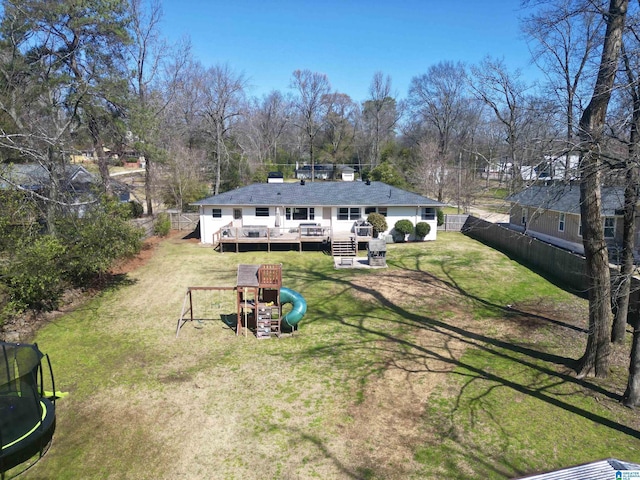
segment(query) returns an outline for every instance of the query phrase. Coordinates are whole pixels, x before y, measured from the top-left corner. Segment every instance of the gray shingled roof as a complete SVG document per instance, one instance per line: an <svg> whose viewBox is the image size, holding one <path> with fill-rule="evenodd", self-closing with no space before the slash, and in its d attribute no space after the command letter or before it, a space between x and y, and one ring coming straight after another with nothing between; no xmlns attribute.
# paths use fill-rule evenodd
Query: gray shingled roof
<svg viewBox="0 0 640 480"><path fill-rule="evenodd" d="M0 166L0 189L8 189L12 188L11 184L18 185L28 190L37 191L42 189L49 185L51 181L51 173L45 166L38 164L13 164ZM62 187L71 191L82 192L87 192L95 185L100 183L101 178L91 173L81 165L76 165L66 164L64 167L64 181L68 184ZM128 192L129 188L124 184L112 179L112 188L118 193Z"/></svg>
<svg viewBox="0 0 640 480"><path fill-rule="evenodd" d="M261 206L271 206L275 205L288 206L398 206L442 207L446 205L437 201L389 185L382 182L371 182L369 186L364 182L307 182L302 186L300 182L292 183L257 183L195 202L193 205L236 206L250 205Z"/></svg>
<svg viewBox="0 0 640 480"><path fill-rule="evenodd" d="M551 186L531 186L520 192L508 197L507 201L526 207L530 207L561 212L576 214L580 214L580 189L578 185L555 185ZM612 216L621 213L619 212L624 206L624 189L621 187L602 187L602 195L603 209L602 214L606 216Z"/></svg>
<svg viewBox="0 0 640 480"><path fill-rule="evenodd" d="M38 189L50 182L50 172L43 166L39 164L12 164L3 166L1 174L13 183L29 189ZM86 171L83 167L75 165L64 165L66 179L74 183L85 184L89 184L95 181L92 175ZM0 188L8 188L7 182L2 182Z"/></svg>
<svg viewBox="0 0 640 480"><path fill-rule="evenodd" d="M614 480L617 471L640 471L640 465L615 459L607 459L586 464L550 472L520 478L520 480Z"/></svg>

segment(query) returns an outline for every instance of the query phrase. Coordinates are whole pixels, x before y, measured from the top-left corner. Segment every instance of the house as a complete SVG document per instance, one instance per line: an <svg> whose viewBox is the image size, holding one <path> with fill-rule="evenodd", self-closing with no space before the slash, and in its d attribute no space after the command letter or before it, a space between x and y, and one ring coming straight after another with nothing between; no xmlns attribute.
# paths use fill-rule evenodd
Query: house
<svg viewBox="0 0 640 480"><path fill-rule="evenodd" d="M575 184L555 184L547 186L531 186L522 191L507 198L511 205L509 227L560 247L582 254L584 253L580 208L580 187ZM610 249L615 250L622 246L623 226L624 188L620 187L602 187L602 210L604 234Z"/></svg>
<svg viewBox="0 0 640 480"><path fill-rule="evenodd" d="M564 181L566 176L566 180L576 180L578 169L580 159L578 155L563 155L556 157L547 155L539 164L520 166L522 179L528 182L540 180L545 181Z"/></svg>
<svg viewBox="0 0 640 480"><path fill-rule="evenodd" d="M50 188L53 173L42 164L8 164L0 166L0 189L8 189L17 187L45 195ZM65 164L62 169L61 177L59 188L71 201L79 201L94 196L96 188L101 182L100 178L88 171L84 166L76 164ZM112 181L112 188L121 201L129 201L130 195L128 187L120 182Z"/></svg>
<svg viewBox="0 0 640 480"><path fill-rule="evenodd" d="M437 216L436 209L445 205L434 200L379 182L309 182L304 180L294 183L257 183L198 201L193 204L199 206L201 243L214 243L214 236L227 226L245 230L245 235L260 237L264 232L303 230L322 236L353 233L373 211L385 215L390 231L398 219L409 219L414 225L421 221L429 222L431 229L425 240L435 240L437 232Z"/></svg>
<svg viewBox="0 0 640 480"><path fill-rule="evenodd" d="M334 168L332 164L315 164L313 167L313 174L311 165L304 165L296 169L295 173L296 179L303 180L312 179L313 175L313 179L324 180L330 180L333 176L334 172Z"/></svg>
<svg viewBox="0 0 640 480"><path fill-rule="evenodd" d="M355 169L354 169L350 167L346 166L341 169L341 173L342 181L354 181L355 179Z"/></svg>
<svg viewBox="0 0 640 480"><path fill-rule="evenodd" d="M268 180L267 178L268 183L283 183L284 181L284 177L283 173L276 171L274 172L269 172L268 175Z"/></svg>

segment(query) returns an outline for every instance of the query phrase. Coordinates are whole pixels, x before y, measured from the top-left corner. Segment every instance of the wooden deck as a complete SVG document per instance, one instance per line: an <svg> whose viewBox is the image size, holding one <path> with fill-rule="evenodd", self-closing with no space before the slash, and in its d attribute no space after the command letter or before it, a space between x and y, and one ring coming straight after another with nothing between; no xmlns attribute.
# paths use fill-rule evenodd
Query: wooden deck
<svg viewBox="0 0 640 480"><path fill-rule="evenodd" d="M239 246L248 244L255 245L266 245L269 253L273 244L284 244L297 245L301 253L303 244L320 244L324 243L330 245L334 239L354 238L357 242L366 242L372 238L371 227L360 227L358 233L364 233L368 235L357 235L353 233L339 232L334 236L331 227L305 226L298 228L274 228L263 226L249 226L239 227L225 226L213 235L213 246L223 253L225 245L235 245L235 252L239 251Z"/></svg>

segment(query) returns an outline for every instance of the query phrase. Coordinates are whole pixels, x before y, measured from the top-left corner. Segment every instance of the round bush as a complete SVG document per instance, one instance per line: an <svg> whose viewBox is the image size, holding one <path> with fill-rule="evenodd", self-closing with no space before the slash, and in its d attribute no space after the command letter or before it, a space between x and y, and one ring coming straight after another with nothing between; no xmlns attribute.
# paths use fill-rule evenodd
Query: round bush
<svg viewBox="0 0 640 480"><path fill-rule="evenodd" d="M394 230L399 234L406 235L410 234L414 231L414 227L411 221L406 219L401 219L396 222L394 226Z"/></svg>
<svg viewBox="0 0 640 480"><path fill-rule="evenodd" d="M367 222L373 226L373 233L374 239L378 237L380 233L386 231L388 227L386 219L383 215L374 212L374 213L369 214L367 218Z"/></svg>
<svg viewBox="0 0 640 480"><path fill-rule="evenodd" d="M418 222L415 227L415 234L417 238L424 239L430 232L431 226L426 222Z"/></svg>
<svg viewBox="0 0 640 480"><path fill-rule="evenodd" d="M436 211L437 215L437 226L442 226L444 223L445 217L444 219L444 214L442 210L438 208Z"/></svg>

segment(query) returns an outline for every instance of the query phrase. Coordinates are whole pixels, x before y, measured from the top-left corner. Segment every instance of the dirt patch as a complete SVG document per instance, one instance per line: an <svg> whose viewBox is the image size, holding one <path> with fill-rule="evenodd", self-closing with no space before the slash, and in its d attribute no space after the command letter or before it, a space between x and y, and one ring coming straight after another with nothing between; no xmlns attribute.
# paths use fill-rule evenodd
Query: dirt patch
<svg viewBox="0 0 640 480"><path fill-rule="evenodd" d="M134 257L117 262L110 271L110 275L119 275L129 273L146 264L156 251L158 246L163 239L155 236L145 240L139 253Z"/></svg>
<svg viewBox="0 0 640 480"><path fill-rule="evenodd" d="M571 337L584 334L581 326L584 322L585 304L566 305L544 299L526 304L505 306L497 310L498 318L469 321L468 304L474 300L465 297L454 287L424 272L398 271L382 276L366 276L354 280L354 295L362 302L382 302L397 310L406 310L408 317L402 344L390 340L379 343L378 351L387 352L380 375L368 378L361 397L363 402L353 405L349 412L353 421L342 429L352 448L353 457L360 459L362 473L375 472L382 478L401 479L421 469L414 459L415 449L436 440L423 427L430 397L435 390L448 391L448 373L454 369L465 350L477 343L482 343L483 334L490 328L494 339L526 338L533 343L548 338L546 326ZM429 311L446 312L446 319L429 317Z"/></svg>

